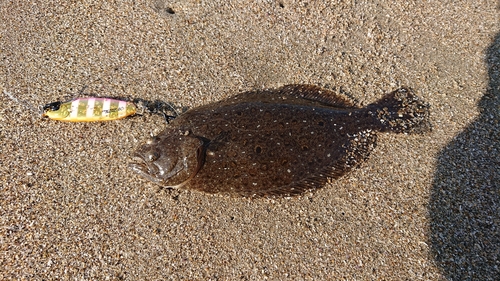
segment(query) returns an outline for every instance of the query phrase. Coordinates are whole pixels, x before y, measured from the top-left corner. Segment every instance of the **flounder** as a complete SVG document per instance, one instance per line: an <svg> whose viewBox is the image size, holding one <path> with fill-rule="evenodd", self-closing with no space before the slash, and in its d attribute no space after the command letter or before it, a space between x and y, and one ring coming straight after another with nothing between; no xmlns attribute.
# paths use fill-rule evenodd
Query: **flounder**
<svg viewBox="0 0 500 281"><path fill-rule="evenodd" d="M137 149L134 154L135 162L129 166L133 171L166 188L180 188L212 193L222 193L245 196L290 196L324 186L328 178L339 178L366 160L376 145L377 132L424 132L429 130L429 106L405 87L388 94L378 101L363 108L357 107L352 99L313 85L287 85L280 88L245 92L224 100L189 110L172 121L164 131Z"/></svg>

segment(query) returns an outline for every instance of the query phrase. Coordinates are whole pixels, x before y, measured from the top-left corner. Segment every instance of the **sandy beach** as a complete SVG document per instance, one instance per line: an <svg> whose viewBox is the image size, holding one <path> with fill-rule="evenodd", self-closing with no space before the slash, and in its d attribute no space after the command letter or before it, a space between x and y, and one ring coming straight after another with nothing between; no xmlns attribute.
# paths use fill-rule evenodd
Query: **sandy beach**
<svg viewBox="0 0 500 281"><path fill-rule="evenodd" d="M255 1L143 0L110 2L106 1L4 1L0 2L0 236L0 280L500 280L500 46L499 3L495 1L350 1ZM148 114L111 122L71 123L40 119L39 105L86 96L133 98L164 101L185 109L207 104L245 91L280 86L293 83L318 85L353 97L364 107L401 86L410 87L431 106L432 132L420 135L382 133L370 158L360 168L318 190L291 198L244 199L179 190L164 190L127 169L133 151L149 137L159 134L166 126L162 117Z"/></svg>

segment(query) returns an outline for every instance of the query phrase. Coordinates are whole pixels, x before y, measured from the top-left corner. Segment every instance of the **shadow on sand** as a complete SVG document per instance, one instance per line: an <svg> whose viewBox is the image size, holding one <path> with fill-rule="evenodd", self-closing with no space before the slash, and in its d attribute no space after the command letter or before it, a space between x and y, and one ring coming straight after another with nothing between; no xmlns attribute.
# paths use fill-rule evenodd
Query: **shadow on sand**
<svg viewBox="0 0 500 281"><path fill-rule="evenodd" d="M487 92L479 103L481 115L462 132L453 139L439 154L429 206L431 236L430 240L433 254L436 261L443 271L444 276L450 280L500 280L500 32L487 50L486 61L488 66L489 84Z"/></svg>

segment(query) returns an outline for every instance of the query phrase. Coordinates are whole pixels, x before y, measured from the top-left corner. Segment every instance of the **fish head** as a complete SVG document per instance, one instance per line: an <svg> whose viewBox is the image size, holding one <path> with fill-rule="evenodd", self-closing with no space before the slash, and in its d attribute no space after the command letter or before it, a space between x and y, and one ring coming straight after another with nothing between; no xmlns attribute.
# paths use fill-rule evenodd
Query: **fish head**
<svg viewBox="0 0 500 281"><path fill-rule="evenodd" d="M129 168L140 175L166 188L180 188L196 175L203 164L205 147L203 140L193 136L187 131L183 132L181 131L167 130L157 136L150 139L133 153L133 162L129 164Z"/></svg>

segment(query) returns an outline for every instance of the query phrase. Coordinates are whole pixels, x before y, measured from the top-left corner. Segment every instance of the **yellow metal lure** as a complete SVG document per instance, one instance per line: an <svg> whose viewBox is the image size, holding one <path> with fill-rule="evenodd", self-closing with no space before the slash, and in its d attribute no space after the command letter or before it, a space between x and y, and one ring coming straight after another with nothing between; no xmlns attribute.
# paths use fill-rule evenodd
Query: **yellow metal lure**
<svg viewBox="0 0 500 281"><path fill-rule="evenodd" d="M121 100L106 98L98 98L92 97L90 98L80 98L66 102L55 102L44 105L42 111L42 116L55 120L74 122L107 121L120 119L137 113L137 107L134 103Z"/></svg>

